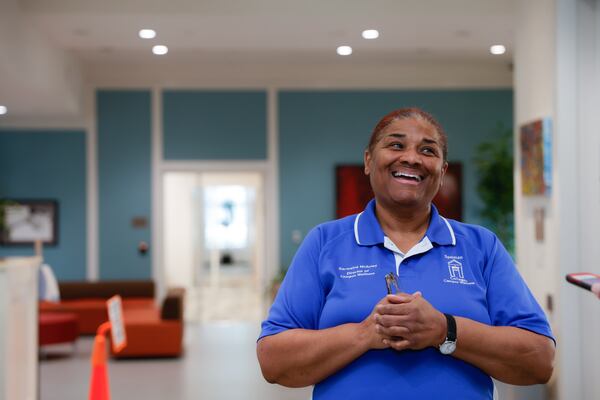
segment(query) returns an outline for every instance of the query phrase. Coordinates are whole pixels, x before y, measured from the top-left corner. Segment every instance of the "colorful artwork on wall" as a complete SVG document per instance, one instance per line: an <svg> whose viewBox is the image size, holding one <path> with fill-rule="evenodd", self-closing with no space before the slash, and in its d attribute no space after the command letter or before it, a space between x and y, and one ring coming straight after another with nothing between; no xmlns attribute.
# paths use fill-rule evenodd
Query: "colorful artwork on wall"
<svg viewBox="0 0 600 400"><path fill-rule="evenodd" d="M373 194L368 177L364 173L364 165L338 165L336 169L336 217L340 218L363 211L367 203L373 198ZM462 221L462 164L459 162L450 162L446 173L442 187L436 196L433 201L442 216Z"/></svg>
<svg viewBox="0 0 600 400"><path fill-rule="evenodd" d="M550 118L544 118L522 125L520 129L521 161L522 194L526 196L547 195L551 195L552 183L552 124Z"/></svg>

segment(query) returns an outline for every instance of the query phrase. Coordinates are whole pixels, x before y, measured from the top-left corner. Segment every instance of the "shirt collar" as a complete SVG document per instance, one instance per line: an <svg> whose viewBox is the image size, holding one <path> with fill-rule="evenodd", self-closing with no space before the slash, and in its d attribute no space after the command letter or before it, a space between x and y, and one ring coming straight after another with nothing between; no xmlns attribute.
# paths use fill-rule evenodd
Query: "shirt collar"
<svg viewBox="0 0 600 400"><path fill-rule="evenodd" d="M384 243L384 239L385 235L377 219L375 212L375 199L372 199L367 205L364 211L356 215L354 223L354 231L356 243L360 245L369 246ZM448 221L440 215L436 207L432 203L430 222L425 235L431 242L440 245L456 245L456 238L453 229Z"/></svg>

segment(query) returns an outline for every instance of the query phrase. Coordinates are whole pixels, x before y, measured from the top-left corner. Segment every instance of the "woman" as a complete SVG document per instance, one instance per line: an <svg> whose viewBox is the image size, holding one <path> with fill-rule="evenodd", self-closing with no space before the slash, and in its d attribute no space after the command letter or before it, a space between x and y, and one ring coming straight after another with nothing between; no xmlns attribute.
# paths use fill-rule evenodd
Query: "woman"
<svg viewBox="0 0 600 400"><path fill-rule="evenodd" d="M442 128L432 116L420 109L399 109L384 117L375 128L364 156L365 172L369 177L375 197L360 214L319 225L308 234L294 259L262 330L256 352L266 381L292 387L315 385L313 399L416 398L491 399L493 395L492 377L507 383L524 385L548 382L553 370L554 340L545 316L516 269L509 255L495 235L484 228L444 219L431 202L440 187L447 167L447 140ZM386 274L397 280L401 292L386 295Z"/></svg>

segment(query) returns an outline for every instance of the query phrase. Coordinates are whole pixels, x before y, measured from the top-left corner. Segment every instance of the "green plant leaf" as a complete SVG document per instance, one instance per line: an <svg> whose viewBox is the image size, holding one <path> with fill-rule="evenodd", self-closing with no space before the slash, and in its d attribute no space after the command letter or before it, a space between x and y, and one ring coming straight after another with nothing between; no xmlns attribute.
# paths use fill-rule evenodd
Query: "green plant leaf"
<svg viewBox="0 0 600 400"><path fill-rule="evenodd" d="M485 225L497 234L508 250L513 254L514 244L514 226L513 217L514 213L513 196L514 187L513 176L513 134L512 130L499 123L495 129L497 133L495 140L482 143L477 146L473 160L477 170L477 181L476 190L484 205L480 211L480 215Z"/></svg>

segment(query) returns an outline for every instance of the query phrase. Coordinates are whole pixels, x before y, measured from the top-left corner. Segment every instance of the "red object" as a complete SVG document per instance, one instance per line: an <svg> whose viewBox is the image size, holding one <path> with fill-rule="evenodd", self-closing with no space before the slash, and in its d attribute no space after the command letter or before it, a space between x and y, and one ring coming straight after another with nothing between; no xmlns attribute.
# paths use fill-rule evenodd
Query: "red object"
<svg viewBox="0 0 600 400"><path fill-rule="evenodd" d="M78 317L79 323L79 333L85 335L94 334L101 323L108 320L108 314L106 308L106 298L82 298L80 299L74 299L62 300L58 303L44 302L40 302L40 309L45 312L53 312L60 313L65 312L74 314ZM153 298L125 298L123 301L123 309L126 310L130 308L137 309L146 308L153 309L157 307Z"/></svg>
<svg viewBox="0 0 600 400"><path fill-rule="evenodd" d="M67 313L57 313L41 312L39 315L39 320L38 341L40 346L53 344L73 342L77 339L79 332L77 316L75 314Z"/></svg>
<svg viewBox="0 0 600 400"><path fill-rule="evenodd" d="M433 202L442 216L455 220L462 221L462 164L459 162L449 162L448 167L443 179L443 184L435 197L434 196Z"/></svg>
<svg viewBox="0 0 600 400"><path fill-rule="evenodd" d="M182 352L183 325L180 321L170 320L161 320L158 316L154 318L147 318L141 313L132 313L126 310L124 313L125 327L127 338L127 346L118 352L114 352L111 345L111 354L117 358L150 357L174 357L179 356Z"/></svg>
<svg viewBox="0 0 600 400"><path fill-rule="evenodd" d="M336 167L336 183L337 187L336 200L336 218L342 218L363 211L368 202L373 198L373 193L370 184L369 177L364 174L364 165L341 165Z"/></svg>
<svg viewBox="0 0 600 400"><path fill-rule="evenodd" d="M110 392L108 376L106 342L106 335L110 330L110 322L105 322L98 327L97 333L95 338L91 361L92 366L91 373L90 385L89 400L110 400Z"/></svg>
<svg viewBox="0 0 600 400"><path fill-rule="evenodd" d="M104 281L102 282L79 282L59 283L61 295L61 301L57 303L40 302L40 311L45 312L62 312L75 314L79 320L79 335L94 334L100 324L108 320L106 300L116 292L122 295L123 319L127 336L127 347L115 353L111 347L112 354L118 358L143 357L176 357L181 355L183 348L183 305L184 293L183 289L170 288L159 306L154 299L154 284L150 282L121 282Z"/></svg>

